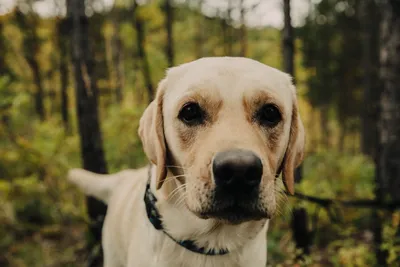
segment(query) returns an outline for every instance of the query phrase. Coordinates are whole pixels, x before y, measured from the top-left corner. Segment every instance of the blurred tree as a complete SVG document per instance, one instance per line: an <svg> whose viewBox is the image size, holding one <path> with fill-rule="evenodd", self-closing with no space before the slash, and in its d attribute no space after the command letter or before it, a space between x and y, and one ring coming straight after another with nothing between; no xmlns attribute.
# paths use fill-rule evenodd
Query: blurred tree
<svg viewBox="0 0 400 267"><path fill-rule="evenodd" d="M307 83L309 88L307 95L311 105L319 109L321 115L320 120L322 136L322 142L325 148L330 147L331 131L329 125L330 117L335 116L340 132L338 140L340 150L344 150L346 137L351 132L355 132L359 127L359 122L362 90L362 67L361 54L362 48L359 14L360 0L323 0L314 5L313 12L307 17L305 25L298 31L303 43L303 64L310 72Z"/></svg>
<svg viewBox="0 0 400 267"><path fill-rule="evenodd" d="M33 95L34 96L35 110L41 120L45 120L44 93L42 78L40 68L37 57L38 57L40 46L40 40L36 32L38 27L39 22L39 18L37 14L31 11L27 14L22 13L18 8L15 13L15 19L16 23L19 27L24 36L23 43L23 54L31 70L34 82L35 88ZM29 14L29 18L27 17Z"/></svg>
<svg viewBox="0 0 400 267"><path fill-rule="evenodd" d="M154 88L152 83L151 74L148 58L146 50L146 37L145 30L144 26L145 22L144 18L140 14L140 5L137 4L136 0L134 1L132 8L132 12L134 15L134 24L136 31L136 39L137 43L138 55L140 60L143 77L146 88L147 89L149 102L153 101L154 95Z"/></svg>
<svg viewBox="0 0 400 267"><path fill-rule="evenodd" d="M109 71L109 70L114 68L112 61L108 61L106 56L108 53L106 44L108 43L104 31L105 25L109 22L108 18L100 13L94 13L90 18L90 22L88 32L89 36L88 38L90 41L89 46L92 54L93 60L97 63L93 65L93 76L96 77L97 82L96 84L98 92L100 111L102 106L106 107L110 105L114 96L115 92L115 87L110 87L110 81L114 78L113 72ZM86 5L86 8L92 7L96 1L87 1L93 5ZM112 48L111 53L112 55Z"/></svg>
<svg viewBox="0 0 400 267"><path fill-rule="evenodd" d="M339 1L334 7L334 11L339 10L336 15L336 25L340 28L341 38L336 37L336 55L335 59L337 66L335 76L336 81L338 82L334 104L337 116L337 120L340 127L339 142L339 147L340 151L344 151L345 147L345 142L347 134L353 132L356 127L359 127L359 120L361 116L361 108L362 98L358 96L362 95L362 77L361 73L362 63L362 49L359 48L363 46L359 15L360 0L347 0L347 5L345 10L341 12L339 3L344 3Z"/></svg>
<svg viewBox="0 0 400 267"><path fill-rule="evenodd" d="M10 91L10 86L16 78L14 74L6 63L6 59L7 47L6 39L4 37L4 26L5 24L3 19L0 19L0 51L2 51L0 54L0 122L5 124L4 125L8 127L9 120L9 116L8 111L12 104L12 99L15 94ZM2 173L1 168L0 169L0 173Z"/></svg>
<svg viewBox="0 0 400 267"><path fill-rule="evenodd" d="M234 7L234 0L227 0L228 4L226 12L221 12L221 14L223 18L221 22L222 33L223 39L225 56L233 56L233 36L232 19L232 14Z"/></svg>
<svg viewBox="0 0 400 267"><path fill-rule="evenodd" d="M5 54L6 48L5 39L3 35L4 25L4 20L0 20L0 51L4 51L1 53L0 54L0 77L6 75L8 72L6 63L5 58Z"/></svg>
<svg viewBox="0 0 400 267"><path fill-rule="evenodd" d="M382 83L382 89L380 101L380 122L379 133L378 174L378 182L376 192L378 200L400 200L400 111L400 45L400 0L381 0L382 10L380 59L380 76ZM379 247L377 251L378 262L381 266L385 266L385 254ZM397 237L400 238L400 225L397 232ZM398 256L396 260L400 260Z"/></svg>
<svg viewBox="0 0 400 267"><path fill-rule="evenodd" d="M204 32L204 27L203 25L204 17L198 14L197 15L196 17L198 21L196 25L196 30L197 28L195 39L195 50L196 58L200 58L203 57L203 52ZM204 0L199 0L197 9L198 9L200 13L203 7ZM222 25L224 23L224 22L225 21L221 20ZM221 26L224 30L224 25Z"/></svg>
<svg viewBox="0 0 400 267"><path fill-rule="evenodd" d="M174 60L173 29L173 25L174 15L173 17L174 10L172 4L172 0L165 0L164 6L165 14L165 26L167 34L166 49L166 54L169 68L170 66L171 68L174 64Z"/></svg>
<svg viewBox="0 0 400 267"><path fill-rule="evenodd" d="M332 65L329 63L332 57L331 46L335 28L328 23L326 23L326 16L318 13L323 13L332 9L332 6L327 5L328 1L321 1L320 4L313 8L314 12L310 13L307 18L305 24L299 31L299 35L303 42L303 66L311 71L307 82L308 86L307 98L309 99L311 105L320 110L320 116L321 132L323 132L322 141L324 146L329 146L330 132L328 126L328 114L330 106L332 102L334 87L332 73ZM318 16L319 20L316 19Z"/></svg>
<svg viewBox="0 0 400 267"><path fill-rule="evenodd" d="M110 17L113 28L113 33L111 39L112 66L110 73L114 73L115 85L114 83L115 89L116 99L118 103L121 103L123 99L123 94L122 90L123 84L123 73L122 54L123 56L122 47L122 41L120 37L120 21L123 16L123 11L118 8L119 7L114 6L113 10L111 13Z"/></svg>
<svg viewBox="0 0 400 267"><path fill-rule="evenodd" d="M285 72L289 73L295 80L294 61L294 56L295 52L294 47L294 33L291 21L291 0L283 0L284 25L282 37L283 57L283 64ZM308 229L308 216L307 211L303 208L294 208L292 214L292 220L291 224L294 238L297 248L301 249L302 253L306 254L310 254L310 248L312 240L311 238L311 234ZM300 182L302 177L301 172L301 166L296 169L295 178L295 182Z"/></svg>
<svg viewBox="0 0 400 267"><path fill-rule="evenodd" d="M247 30L245 17L246 15L246 11L245 2L244 0L240 0L240 43L241 43L240 56L245 57L247 56L248 52L248 43Z"/></svg>
<svg viewBox="0 0 400 267"><path fill-rule="evenodd" d="M294 78L295 77L294 64L294 33L293 28L291 22L291 13L290 15L291 9L291 1L289 0L283 0L284 27L282 35L283 61L284 70Z"/></svg>
<svg viewBox="0 0 400 267"><path fill-rule="evenodd" d="M377 122L379 118L378 109L380 94L379 71L379 37L380 11L375 0L366 0L361 2L360 8L361 8L360 17L361 15L363 42L363 71L364 83L363 102L364 102L362 114L362 129L361 134L362 140L361 147L363 153L370 156L376 161L376 157L378 142L378 126Z"/></svg>
<svg viewBox="0 0 400 267"><path fill-rule="evenodd" d="M102 142L102 138L98 113L98 96L97 81L94 72L94 64L92 52L89 48L89 22L85 12L85 2L80 0L67 0L67 16L72 22L71 46L76 92L76 105L80 137L81 155L84 169L98 173L107 173L107 167ZM98 201L91 197L87 197L87 204L88 212L92 222L90 229L91 239L88 243L88 248L91 253L98 244L101 248L101 232L103 221L106 211L106 205ZM101 252L93 257L89 262L89 266L100 266L102 256Z"/></svg>
<svg viewBox="0 0 400 267"><path fill-rule="evenodd" d="M376 166L378 166L378 157L379 148L378 144L379 140L378 130L379 112L379 102L381 90L381 86L379 78L379 68L380 64L379 59L379 29L381 17L380 10L375 0L366 0L361 2L360 6L361 12L360 11L362 29L363 51L363 62L364 90L363 97L364 103L362 113L361 146L363 153L371 157L374 161ZM386 263L386 253L381 249L382 239L382 233L383 221L379 214L380 210L373 210L371 218L372 229L374 233L375 254L378 264L383 267ZM382 194L379 175L376 169L375 174L375 196L377 201L382 201Z"/></svg>
<svg viewBox="0 0 400 267"><path fill-rule="evenodd" d="M68 48L69 44L70 24L71 20L67 20L66 18L58 18L56 26L57 28L57 44L59 51L59 69L60 77L61 99L61 111L62 119L66 133L70 133L71 129L70 124L68 109L69 102L67 88L68 90L69 73L68 69L69 55L69 50Z"/></svg>

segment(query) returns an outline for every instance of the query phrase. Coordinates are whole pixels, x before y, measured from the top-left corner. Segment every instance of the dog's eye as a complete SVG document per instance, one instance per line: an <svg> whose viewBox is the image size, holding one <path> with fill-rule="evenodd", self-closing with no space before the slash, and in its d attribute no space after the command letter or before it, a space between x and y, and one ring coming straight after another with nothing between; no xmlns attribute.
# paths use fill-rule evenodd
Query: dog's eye
<svg viewBox="0 0 400 267"><path fill-rule="evenodd" d="M273 127L277 125L282 119L282 118L281 114L279 110L275 105L271 104L265 104L260 108L256 114L256 118L259 122L261 124L269 127Z"/></svg>
<svg viewBox="0 0 400 267"><path fill-rule="evenodd" d="M181 109L179 113L178 118L186 124L190 126L193 126L198 125L203 123L205 118L205 113L197 103L189 102L184 105Z"/></svg>

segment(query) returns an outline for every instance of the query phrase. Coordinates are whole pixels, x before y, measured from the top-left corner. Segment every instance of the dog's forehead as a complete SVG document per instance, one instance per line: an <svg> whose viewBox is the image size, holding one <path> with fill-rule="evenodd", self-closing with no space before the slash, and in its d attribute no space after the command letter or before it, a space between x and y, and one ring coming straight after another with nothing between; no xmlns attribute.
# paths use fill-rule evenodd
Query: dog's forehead
<svg viewBox="0 0 400 267"><path fill-rule="evenodd" d="M236 97L241 98L245 94L251 94L252 91L267 91L275 95L274 96L283 100L291 100L294 92L290 76L285 73L261 63L247 58L223 57L215 57L211 58L204 58L172 68L167 73L166 79L167 81L167 89L165 93L165 97L171 99L177 99L198 90L216 92L223 98L228 97L231 99Z"/></svg>

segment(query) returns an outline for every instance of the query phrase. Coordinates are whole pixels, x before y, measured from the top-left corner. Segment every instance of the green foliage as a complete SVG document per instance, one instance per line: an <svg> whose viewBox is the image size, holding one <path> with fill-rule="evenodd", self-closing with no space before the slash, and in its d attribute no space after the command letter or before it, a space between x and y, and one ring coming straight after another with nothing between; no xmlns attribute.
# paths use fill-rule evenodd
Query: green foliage
<svg viewBox="0 0 400 267"><path fill-rule="evenodd" d="M12 100L14 96L12 92L11 93L8 87L10 84L10 80L9 76L7 76L3 75L5 76L0 76L0 113L4 112L9 108L12 103Z"/></svg>
<svg viewBox="0 0 400 267"><path fill-rule="evenodd" d="M142 113L142 109L136 109L125 107L111 106L106 113L108 113L107 120L104 120L103 125L104 139L108 141L103 143L106 151L107 161L110 172L116 172L124 169L144 166L147 162L142 149L141 142L138 136L137 132L139 120Z"/></svg>
<svg viewBox="0 0 400 267"><path fill-rule="evenodd" d="M374 187L374 174L375 170L373 162L368 158L362 155L343 154L336 151L329 150L315 154L307 155L306 160L303 165L304 179L300 186L300 190L305 190L312 195L317 195L321 197L336 198L342 198L350 195L354 198L359 198L372 199Z"/></svg>
<svg viewBox="0 0 400 267"><path fill-rule="evenodd" d="M367 209L350 209L335 205L327 210L313 203L290 197L290 206L295 207L305 207L310 217L309 228L313 233L313 247L310 255L301 260L295 258L299 253L290 237L290 208L281 217L273 220L268 233L268 251L271 266L310 266L349 266L375 266L375 257L373 253L372 234L369 229L371 210ZM296 188L297 191L308 195L326 198L346 200L363 199L373 199L374 181L374 165L371 160L361 155L340 154L336 151L330 150L314 154L307 155L303 167L304 178Z"/></svg>
<svg viewBox="0 0 400 267"><path fill-rule="evenodd" d="M0 135L2 142L0 142L0 166L5 170L1 172L0 185L0 234L4 233L0 246L0 250L6 251L11 265L21 263L17 258L22 258L24 263L30 266L43 266L44 262L49 262L56 255L53 250L50 258L42 256L49 252L44 243L39 246L28 243L24 246L13 247L21 238L28 239L32 237L43 239L52 239L48 236L64 234L58 226L67 227L72 223L77 224L86 221L84 196L69 184L65 178L66 173L69 168L80 166L79 139L76 133L66 136L59 120L51 119L42 123L35 121L29 123L29 112L23 114L24 101L20 101L15 97L10 111L9 124L1 127ZM105 142L105 148L110 172L115 172L125 168L131 168L141 166L146 163L137 133L138 122L143 108L133 108L125 103L122 108L114 105L107 108L103 125L103 137L110 142ZM74 258L74 246L69 239L66 249L70 251L68 261ZM78 231L81 236L85 233L84 228L80 227ZM11 137L7 131L7 127L11 127ZM14 112L17 105L21 112ZM53 241L45 241L59 243L58 238ZM86 238L80 237L80 243ZM35 260L39 262L31 264ZM24 132L24 136L19 135Z"/></svg>
<svg viewBox="0 0 400 267"><path fill-rule="evenodd" d="M399 263L400 257L400 239L398 231L399 231L400 221L400 212L397 212L392 215L392 220L385 221L387 222L384 224L383 235L383 240L384 240L381 246L381 248L387 252L388 253L387 264L390 266L395 266Z"/></svg>
<svg viewBox="0 0 400 267"><path fill-rule="evenodd" d="M354 267L373 266L376 264L375 257L371 252L370 245L365 243L361 243L350 234L356 232L355 229L350 229L353 231L345 231L349 229L345 229L340 237L341 239L336 240L330 243L328 248L328 252L332 255L331 260L333 266L345 266Z"/></svg>

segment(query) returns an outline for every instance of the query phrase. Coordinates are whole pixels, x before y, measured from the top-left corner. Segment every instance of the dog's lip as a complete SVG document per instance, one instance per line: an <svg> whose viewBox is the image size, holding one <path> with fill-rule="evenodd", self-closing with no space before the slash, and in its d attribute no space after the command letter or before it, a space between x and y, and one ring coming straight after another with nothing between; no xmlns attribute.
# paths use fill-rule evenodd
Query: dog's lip
<svg viewBox="0 0 400 267"><path fill-rule="evenodd" d="M270 215L266 212L259 210L252 210L237 205L233 205L223 209L219 209L209 210L198 213L198 217L205 219L215 219L231 224L238 224L243 222L264 219L270 219Z"/></svg>

